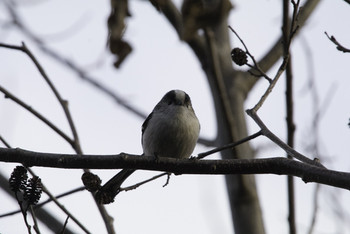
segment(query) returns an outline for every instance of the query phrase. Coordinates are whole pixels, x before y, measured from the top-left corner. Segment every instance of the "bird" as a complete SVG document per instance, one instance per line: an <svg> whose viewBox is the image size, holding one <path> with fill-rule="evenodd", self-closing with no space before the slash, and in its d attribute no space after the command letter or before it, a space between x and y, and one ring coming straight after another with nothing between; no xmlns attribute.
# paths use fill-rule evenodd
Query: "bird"
<svg viewBox="0 0 350 234"><path fill-rule="evenodd" d="M196 145L199 136L200 128L200 124L192 106L191 100L188 94L181 90L171 90L165 94L145 120L142 126L142 133L141 140L143 151L143 155L147 156L162 157L178 158L182 159L190 157ZM108 204L114 201L115 196L120 192L120 187L125 180L136 170L134 169L123 169L98 190L95 195L96 200L101 204Z"/></svg>

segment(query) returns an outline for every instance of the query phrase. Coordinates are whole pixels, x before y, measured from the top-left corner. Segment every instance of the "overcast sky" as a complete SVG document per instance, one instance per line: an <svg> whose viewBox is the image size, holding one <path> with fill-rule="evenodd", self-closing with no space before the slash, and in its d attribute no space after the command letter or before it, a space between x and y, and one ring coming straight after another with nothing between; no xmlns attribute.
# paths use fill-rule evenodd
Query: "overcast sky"
<svg viewBox="0 0 350 234"><path fill-rule="evenodd" d="M118 71L112 66L113 58L106 49L107 33L106 21L109 13L109 1L52 1L36 0L30 4L18 3L18 12L30 31L41 38L46 45L65 57L69 58L95 78L122 96L131 104L147 115L166 92L172 89L183 89L190 95L197 115L201 123L201 137L212 139L216 132L215 116L207 83L199 63L187 45L179 41L175 32L165 18L154 9L148 1L130 1L130 11L132 16L128 21L125 37L133 47L133 51ZM293 70L295 81L295 93L296 148L310 157L324 157L324 164L333 170L349 171L350 130L347 126L350 115L348 105L350 99L349 54L340 53L325 35L325 31L334 36L346 46L350 47L350 5L344 1L324 0L319 6L292 46ZM168 186L164 188L165 178L148 184L136 190L120 194L114 203L106 207L113 217L117 233L203 233L233 233L224 176L183 175L172 177ZM11 26L0 28L0 42L19 45L23 40L36 56L63 97L67 100L78 131L84 154L113 154L121 152L141 154L141 127L143 120L119 106L107 96L84 82L73 72L40 51L30 38ZM17 51L0 48L0 85L17 95L69 134L69 127L59 104L33 64L26 55ZM281 0L247 0L233 2L235 7L231 12L229 23L240 35L256 58L261 58L281 34ZM69 145L38 120L9 100L0 97L0 134L14 147L43 152L74 153ZM285 176L259 175L257 181L267 233L288 233L286 181ZM350 234L349 222L341 223L332 210L333 205L339 201L349 219L350 201L347 191L321 186L318 217L315 233L339 233ZM283 140L286 135L284 98L285 86L282 78L259 113L268 127ZM88 192L81 192L60 200L93 233L102 233L104 225ZM80 186L82 170L61 170L45 168L34 168L50 191L55 195ZM299 233L306 233L311 221L315 184L306 184L296 177L296 196L297 226ZM22 216L17 215L0 219L0 233L26 233ZM315 130L311 123L317 109L322 109L322 115L318 131L320 155L311 155L307 147L311 144ZM265 138L252 141L253 147L263 147L257 157L286 156ZM267 86L267 81L261 80L249 96L246 107L250 108L257 102ZM18 204L0 191L2 203L0 214L17 209ZM308 85L310 77L314 79L319 97L319 108L315 108ZM149 177L155 172L137 172L126 183L131 185ZM4 26L10 17L0 1L0 25ZM0 171L8 176L16 164L0 163ZM116 171L94 170L106 182ZM64 224L65 215L53 205L48 206ZM250 133L258 130L257 125L248 118ZM208 149L197 145L194 155ZM69 220L69 227L82 233L73 222ZM232 34L232 45L241 46ZM42 233L49 233L41 224ZM272 69L268 74L273 75L276 69ZM209 158L218 158L217 154Z"/></svg>

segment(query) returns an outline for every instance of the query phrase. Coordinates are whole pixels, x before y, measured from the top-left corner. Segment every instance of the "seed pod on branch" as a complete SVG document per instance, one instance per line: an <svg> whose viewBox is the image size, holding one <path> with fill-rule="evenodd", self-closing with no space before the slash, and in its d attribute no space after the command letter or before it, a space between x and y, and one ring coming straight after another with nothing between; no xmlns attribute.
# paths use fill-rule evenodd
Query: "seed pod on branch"
<svg viewBox="0 0 350 234"><path fill-rule="evenodd" d="M17 166L13 171L10 177L9 182L10 187L12 191L16 192L20 192L20 190L24 190L26 185L28 176L27 174L27 170L22 166Z"/></svg>
<svg viewBox="0 0 350 234"><path fill-rule="evenodd" d="M37 204L37 203L40 199L42 191L42 185L41 180L39 177L35 176L34 177L29 179L25 189L24 196L24 200L26 200L29 204L33 205Z"/></svg>
<svg viewBox="0 0 350 234"><path fill-rule="evenodd" d="M245 65L247 62L247 56L246 52L241 49L236 47L237 48L232 49L231 53L231 57L234 63L240 66Z"/></svg>

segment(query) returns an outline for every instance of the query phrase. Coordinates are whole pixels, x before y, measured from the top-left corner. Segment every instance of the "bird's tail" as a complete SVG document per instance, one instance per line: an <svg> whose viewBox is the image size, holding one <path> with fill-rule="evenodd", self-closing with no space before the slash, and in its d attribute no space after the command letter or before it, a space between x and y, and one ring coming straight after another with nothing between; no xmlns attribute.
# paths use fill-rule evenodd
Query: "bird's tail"
<svg viewBox="0 0 350 234"><path fill-rule="evenodd" d="M113 202L115 197L120 191L120 187L125 180L136 170L133 169L124 169L121 171L112 178L96 192L95 197L98 203L103 204L108 204Z"/></svg>

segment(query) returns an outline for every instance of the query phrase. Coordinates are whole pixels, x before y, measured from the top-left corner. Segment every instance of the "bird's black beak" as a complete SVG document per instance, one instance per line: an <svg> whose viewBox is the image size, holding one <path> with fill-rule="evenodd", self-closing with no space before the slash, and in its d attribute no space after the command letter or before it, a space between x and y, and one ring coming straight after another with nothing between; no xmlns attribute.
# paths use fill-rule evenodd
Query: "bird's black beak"
<svg viewBox="0 0 350 234"><path fill-rule="evenodd" d="M184 102L180 100L175 100L174 104L177 105L181 106L184 105Z"/></svg>

